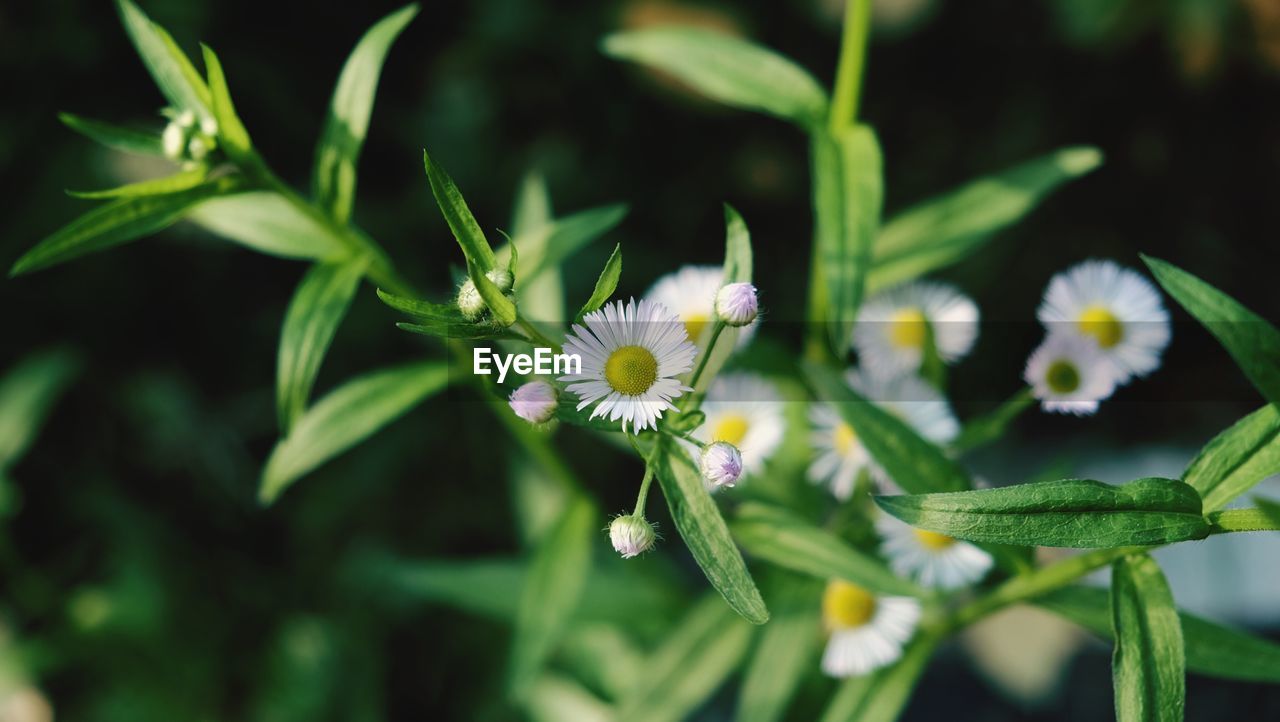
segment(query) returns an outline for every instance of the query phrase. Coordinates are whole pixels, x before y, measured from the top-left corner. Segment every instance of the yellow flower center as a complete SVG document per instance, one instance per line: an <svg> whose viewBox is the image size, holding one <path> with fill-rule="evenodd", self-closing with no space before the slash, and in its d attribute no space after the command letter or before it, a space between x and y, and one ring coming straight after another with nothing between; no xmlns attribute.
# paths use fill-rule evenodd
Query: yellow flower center
<svg viewBox="0 0 1280 722"><path fill-rule="evenodd" d="M709 315L705 313L693 313L684 315L683 322L690 341L696 344L702 332L710 321Z"/></svg>
<svg viewBox="0 0 1280 722"><path fill-rule="evenodd" d="M919 529L912 529L921 545L927 550L936 552L944 550L956 543L955 539L949 536L930 531Z"/></svg>
<svg viewBox="0 0 1280 722"><path fill-rule="evenodd" d="M642 346L622 346L612 352L605 364L604 376L606 381L615 391L628 396L638 396L650 389L656 380L658 367L657 360L649 350Z"/></svg>
<svg viewBox="0 0 1280 722"><path fill-rule="evenodd" d="M712 442L726 442L736 446L740 446L748 431L749 425L748 420L740 414L726 414L715 426L712 435Z"/></svg>
<svg viewBox="0 0 1280 722"><path fill-rule="evenodd" d="M873 594L858 585L834 579L828 585L824 593L822 604L824 622L829 630L834 630L858 628L870 622L876 611L876 599Z"/></svg>
<svg viewBox="0 0 1280 722"><path fill-rule="evenodd" d="M857 440L857 436L854 430L848 423L842 422L835 428L834 435L834 448L837 454L843 456L848 454L853 450Z"/></svg>
<svg viewBox="0 0 1280 722"><path fill-rule="evenodd" d="M1053 392L1063 394L1074 392L1080 386L1080 375L1078 370L1072 362L1064 359L1060 359L1053 362L1046 371L1046 383Z"/></svg>
<svg viewBox="0 0 1280 722"><path fill-rule="evenodd" d="M894 346L904 349L918 349L924 346L928 329L927 320L923 312L917 308L908 308L897 311L891 319L888 332L889 340Z"/></svg>
<svg viewBox="0 0 1280 722"><path fill-rule="evenodd" d="M1103 306L1091 306L1082 312L1077 321L1078 328L1083 333L1095 337L1101 348L1109 348L1113 347L1122 340L1124 331L1122 323L1113 313Z"/></svg>

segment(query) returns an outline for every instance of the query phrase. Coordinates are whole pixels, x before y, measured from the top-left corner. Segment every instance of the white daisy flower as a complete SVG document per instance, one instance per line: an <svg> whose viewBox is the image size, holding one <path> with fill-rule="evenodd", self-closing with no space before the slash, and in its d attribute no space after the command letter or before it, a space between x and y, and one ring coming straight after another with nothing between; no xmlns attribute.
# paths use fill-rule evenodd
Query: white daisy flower
<svg viewBox="0 0 1280 722"><path fill-rule="evenodd" d="M1114 366L1116 383L1124 384L1131 378L1144 376L1159 367L1161 354L1170 341L1170 318L1154 285L1140 274L1110 261L1089 260L1052 277L1036 316L1051 334L1072 333L1090 337L1096 341L1104 358Z"/></svg>
<svg viewBox="0 0 1280 722"><path fill-rule="evenodd" d="M1114 392L1117 370L1102 353L1093 337L1068 333L1051 333L1044 343L1034 351L1027 361L1024 378L1032 388L1034 396L1041 401L1042 409L1047 412L1066 413L1085 415L1095 413L1100 403Z"/></svg>
<svg viewBox="0 0 1280 722"><path fill-rule="evenodd" d="M822 669L827 675L840 678L863 675L892 664L901 657L903 647L914 634L921 615L919 600L908 597L878 596L860 586L840 580L831 580L823 594L822 609L824 625L831 634L822 659Z"/></svg>
<svg viewBox="0 0 1280 722"><path fill-rule="evenodd" d="M700 455L699 466L705 484L712 490L724 487L732 487L737 483L743 472L743 460L740 452L734 445L720 440L705 447Z"/></svg>
<svg viewBox="0 0 1280 722"><path fill-rule="evenodd" d="M860 308L853 336L853 346L863 367L878 375L894 376L918 371L922 365L928 332L932 332L934 344L942 361L948 364L956 363L970 351L978 335L979 310L972 300L950 285L936 282L914 281L891 288L866 300Z"/></svg>
<svg viewBox="0 0 1280 722"><path fill-rule="evenodd" d="M898 519L882 514L876 519L876 528L884 540L881 548L894 572L901 576L914 579L926 587L948 589L962 587L981 580L992 566L993 560L989 554L972 544L933 532L914 528Z"/></svg>
<svg viewBox="0 0 1280 722"><path fill-rule="evenodd" d="M765 461L775 452L782 441L785 431L785 421L781 397L775 385L759 375L748 373L732 373L717 377L710 387L701 408L705 415L705 422L691 433L693 437L705 443L724 441L734 445L741 451L745 473L752 474L762 472Z"/></svg>
<svg viewBox="0 0 1280 722"><path fill-rule="evenodd" d="M719 266L698 266L690 265L658 279L643 298L663 305L672 310L684 324L690 340L698 344L705 329L709 330L716 317L716 298L724 282L723 268ZM737 345L744 345L754 333L757 324L753 322L739 329Z"/></svg>
<svg viewBox="0 0 1280 722"><path fill-rule="evenodd" d="M873 459L859 440L854 430L831 404L815 404L810 411L810 419L814 427L811 439L818 455L808 468L808 478L815 483L827 483L838 500L846 500L852 495L858 474L865 469L881 486L883 491L896 491L893 481ZM918 377L908 376L889 378L860 373L854 368L845 374L849 385L863 396L906 422L924 438L940 445L948 443L959 434L960 426L942 394Z"/></svg>
<svg viewBox="0 0 1280 722"><path fill-rule="evenodd" d="M544 381L537 380L526 383L517 388L509 397L509 405L516 415L533 424L543 424L554 418L558 405L558 390L551 384Z"/></svg>
<svg viewBox="0 0 1280 722"><path fill-rule="evenodd" d="M629 425L634 432L654 427L665 409L676 409L670 400L690 390L675 378L691 369L696 350L687 337L680 321L663 305L646 300L636 302L633 298L629 303L615 302L585 316L584 325L575 324L563 347L564 353L580 355L581 373L559 377L581 400L578 410L599 401L590 417L607 416L612 422L621 419L624 431Z"/></svg>

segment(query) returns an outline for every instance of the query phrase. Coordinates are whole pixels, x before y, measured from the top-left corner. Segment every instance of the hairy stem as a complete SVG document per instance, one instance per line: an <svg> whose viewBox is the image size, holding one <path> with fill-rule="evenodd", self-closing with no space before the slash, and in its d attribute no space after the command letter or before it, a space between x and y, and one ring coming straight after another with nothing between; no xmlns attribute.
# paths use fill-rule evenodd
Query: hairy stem
<svg viewBox="0 0 1280 722"><path fill-rule="evenodd" d="M1261 509L1252 509L1236 509L1214 512L1208 515L1208 519L1212 527L1212 534L1239 532L1270 531L1280 531L1280 523Z"/></svg>

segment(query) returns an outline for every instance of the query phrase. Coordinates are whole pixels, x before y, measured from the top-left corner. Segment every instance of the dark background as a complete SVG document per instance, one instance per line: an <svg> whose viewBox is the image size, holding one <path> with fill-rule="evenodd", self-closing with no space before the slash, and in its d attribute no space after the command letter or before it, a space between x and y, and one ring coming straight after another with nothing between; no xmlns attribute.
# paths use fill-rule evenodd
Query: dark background
<svg viewBox="0 0 1280 722"><path fill-rule="evenodd" d="M296 719L354 719L357 707L393 719L502 719L514 713L489 701L503 669L507 630L436 606L389 612L332 580L352 551L371 546L422 558L510 553L516 547L503 472L492 451L503 436L482 407L457 400L432 402L300 483L268 512L253 503L259 465L275 441L272 386L280 320L303 266L256 255L182 225L155 237L27 277L0 282L0 368L36 349L63 344L78 351L85 369L25 462L13 471L26 503L9 528L22 564L0 581L5 615L18 637L33 639L44 689L66 720L230 719L295 719L261 713L272 684L339 696ZM1033 311L1051 274L1092 255L1138 267L1138 252L1156 254L1204 277L1270 319L1278 317L1276 229L1280 223L1280 20L1266 2L966 2L938 2L905 26L877 29L862 110L885 147L888 214L968 179L1069 144L1097 144L1107 156L1102 169L1065 187L978 256L941 274L974 295L990 324L955 384L975 391L968 415L1015 391L1026 355L1040 339ZM450 170L485 228L508 225L515 186L531 165L546 173L559 212L623 200L633 208L622 227L572 261L565 276L571 305L586 296L613 242L622 242L626 264L619 294L641 294L655 277L688 262L717 263L722 249L721 201L733 202L752 227L760 286L781 342L798 337L811 232L805 140L782 122L712 106L598 52L599 37L622 26L672 17L732 27L793 57L829 84L838 44L838 11L819 1L670 4L492 1L428 4L390 52L360 167L355 220L381 242L412 281L441 298L451 292L447 266L459 258L421 174L424 145ZM138 171L57 123L58 110L159 129L161 100L107 2L44 1L0 6L0 174L4 190L0 266L88 207L62 190L107 187ZM219 51L242 119L274 169L302 190L333 81L360 33L397 4L151 0L142 7L190 52L201 39ZM1089 421L1028 414L1017 431L1021 440L1090 435L1120 449L1156 441L1198 445L1260 401L1210 336L1193 324L1180 322L1160 372L1123 390ZM926 677L909 719L1093 720L1110 709L1107 662L1101 651L1078 659L1061 695L1072 703L1031 712L1001 700L952 651ZM391 313L366 291L358 298L321 373L319 392L362 370L439 351L395 330ZM569 437L563 444L605 508L625 506L637 469L621 456L591 453L591 440ZM1192 678L1191 718L1224 719L1208 699L1278 715L1275 691ZM305 684L281 657L308 643L330 652Z"/></svg>

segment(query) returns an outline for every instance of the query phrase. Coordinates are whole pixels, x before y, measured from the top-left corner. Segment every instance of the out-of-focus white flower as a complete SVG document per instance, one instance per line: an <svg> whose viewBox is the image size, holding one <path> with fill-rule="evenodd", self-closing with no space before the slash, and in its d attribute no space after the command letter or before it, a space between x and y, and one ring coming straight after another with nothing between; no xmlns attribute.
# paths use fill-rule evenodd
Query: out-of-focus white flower
<svg viewBox="0 0 1280 722"><path fill-rule="evenodd" d="M992 556L972 544L933 532L914 528L895 518L882 514L876 519L876 527L884 540L881 548L891 567L899 576L913 578L925 587L948 589L962 587L980 580L992 566Z"/></svg>
<svg viewBox="0 0 1280 722"><path fill-rule="evenodd" d="M1161 355L1171 336L1169 316L1155 287L1139 273L1110 261L1089 260L1052 277L1037 315L1051 335L1073 335L1089 337L1095 341L1103 358L1113 367L1113 378L1117 384L1127 383L1131 378L1145 376L1159 367Z"/></svg>
<svg viewBox="0 0 1280 722"><path fill-rule="evenodd" d="M948 284L925 281L914 281L887 290L868 299L860 308L852 342L862 367L877 375L894 376L918 371L922 365L926 343L930 333L939 356L944 363L953 364L969 353L978 335L979 310L972 300Z"/></svg>
<svg viewBox="0 0 1280 722"><path fill-rule="evenodd" d="M764 462L776 451L785 434L785 420L781 398L775 385L759 375L744 372L721 375L711 384L701 408L705 415L705 422L692 433L693 437L705 443L723 441L734 445L741 451L745 473L759 473L763 468Z"/></svg>
<svg viewBox="0 0 1280 722"><path fill-rule="evenodd" d="M581 356L581 373L560 377L580 399L578 410L599 401L590 417L605 416L614 421L621 419L623 427L637 432L654 426L664 410L676 408L670 401L690 389L677 380L678 376L691 369L696 350L686 335L684 325L663 305L646 300L636 302L633 298L629 303L615 302L585 316L582 325L575 324L564 345L564 352Z"/></svg>
<svg viewBox="0 0 1280 722"><path fill-rule="evenodd" d="M162 148L165 156L172 160L178 160L182 158L186 149L188 138L188 129L183 127L178 121L174 120L167 124L162 134Z"/></svg>
<svg viewBox="0 0 1280 722"><path fill-rule="evenodd" d="M556 387L548 382L536 380L525 383L512 392L509 398L509 404L516 415L533 424L541 424L550 421L555 415L558 405L558 399L559 393Z"/></svg>
<svg viewBox="0 0 1280 722"><path fill-rule="evenodd" d="M1098 408L1099 402L1109 397L1114 392L1116 367L1104 357L1092 336L1069 333L1051 333L1044 343L1034 351L1027 361L1024 377L1044 411L1080 415L1093 414Z"/></svg>
<svg viewBox="0 0 1280 722"><path fill-rule="evenodd" d="M610 525L609 531L611 542L616 551L625 559L633 558L643 553L652 547L656 538L656 534L653 527L646 519L632 515L622 515L615 518Z"/></svg>
<svg viewBox="0 0 1280 722"><path fill-rule="evenodd" d="M709 488L714 489L734 486L743 473L743 460L740 451L733 445L727 442L721 441L708 445L702 452L699 465L703 478Z"/></svg>
<svg viewBox="0 0 1280 722"><path fill-rule="evenodd" d="M698 344L704 330L709 329L716 316L716 300L724 279L723 268L719 266L696 266L690 265L659 278L645 294L645 299L662 304L676 314L684 325L689 338L693 343ZM740 329L737 342L738 346L744 345L755 332L756 324L750 323Z"/></svg>
<svg viewBox="0 0 1280 722"><path fill-rule="evenodd" d="M757 290L751 283L733 283L723 286L717 293L715 301L715 310L718 318L729 326L740 327L753 323L756 319L758 314L758 298Z"/></svg>
<svg viewBox="0 0 1280 722"><path fill-rule="evenodd" d="M829 582L822 599L822 616L830 637L822 659L822 669L827 675L840 678L863 675L889 665L901 657L903 647L914 634L921 615L919 601L909 597L879 596L857 585L844 581L834 580Z"/></svg>

